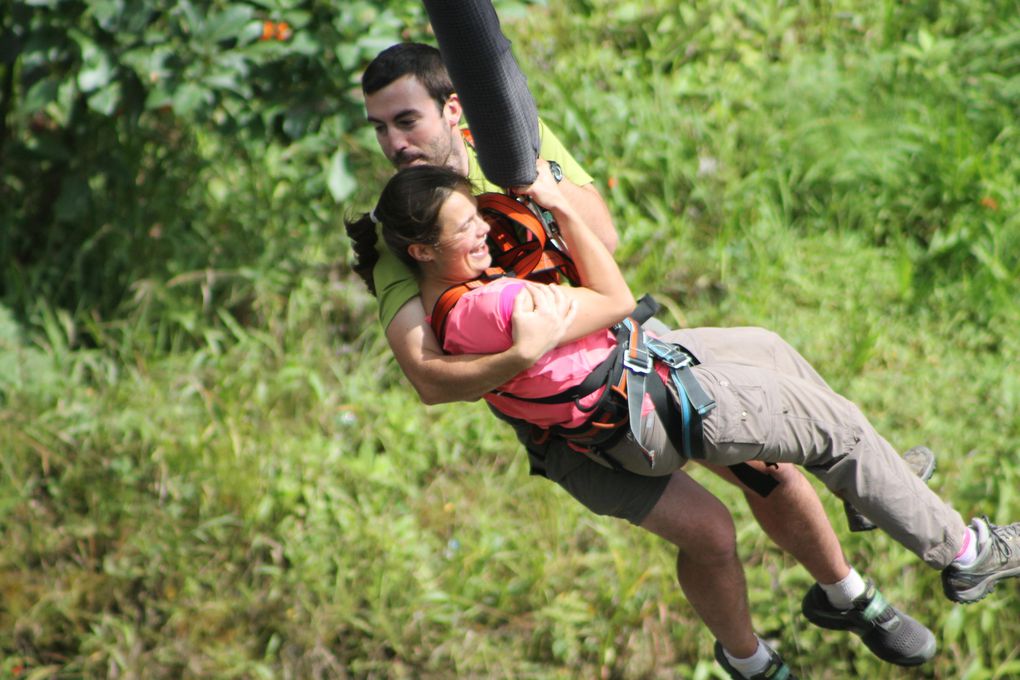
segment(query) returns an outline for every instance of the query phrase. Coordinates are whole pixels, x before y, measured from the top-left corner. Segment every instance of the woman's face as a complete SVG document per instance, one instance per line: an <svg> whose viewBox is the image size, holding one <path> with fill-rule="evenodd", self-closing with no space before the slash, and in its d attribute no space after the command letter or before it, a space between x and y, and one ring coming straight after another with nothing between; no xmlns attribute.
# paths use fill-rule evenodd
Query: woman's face
<svg viewBox="0 0 1020 680"><path fill-rule="evenodd" d="M491 267L492 259L486 241L490 228L478 212L476 199L464 190L456 190L447 198L439 212L439 224L440 228L439 243L433 249L436 270L443 279L459 282L474 278L482 274L486 268Z"/></svg>

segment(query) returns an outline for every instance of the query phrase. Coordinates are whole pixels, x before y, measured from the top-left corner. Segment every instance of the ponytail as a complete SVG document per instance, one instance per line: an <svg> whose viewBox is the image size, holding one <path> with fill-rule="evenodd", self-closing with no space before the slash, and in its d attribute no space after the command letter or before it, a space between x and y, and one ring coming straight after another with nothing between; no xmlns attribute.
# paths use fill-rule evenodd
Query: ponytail
<svg viewBox="0 0 1020 680"><path fill-rule="evenodd" d="M352 242L356 258L352 268L357 275L363 280L373 296L378 296L374 285L373 270L379 259L379 255L376 245L378 239L375 224L370 214L365 214L361 217L353 220L345 220L346 231Z"/></svg>

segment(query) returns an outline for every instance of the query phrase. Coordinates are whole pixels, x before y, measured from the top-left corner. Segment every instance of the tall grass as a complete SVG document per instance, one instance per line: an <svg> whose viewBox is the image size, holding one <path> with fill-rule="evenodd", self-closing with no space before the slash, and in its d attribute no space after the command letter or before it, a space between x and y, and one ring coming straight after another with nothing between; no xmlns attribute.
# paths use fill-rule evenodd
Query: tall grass
<svg viewBox="0 0 1020 680"><path fill-rule="evenodd" d="M368 202L382 165L365 155L362 192L349 206L289 203L302 172L274 151L205 163L237 148L197 132L197 185L210 218L192 231L227 244L233 228L244 241L235 252L210 252L208 261L134 282L135 302L111 317L39 303L0 313L0 528L0 673L18 677L271 678L719 678L710 638L678 591L668 547L622 522L594 517L544 479L531 478L517 442L479 404L423 408L390 358L369 298L350 276L337 217ZM546 117L601 183L622 234L621 260L634 288L656 292L679 325L763 324L785 335L900 448L925 442L941 455L933 485L967 516L984 512L997 521L1020 519L1016 451L1020 445L1018 195L1017 129L1020 24L1011 3L789 3L762 7L738 0L703 6L579 0L533 7L504 22ZM848 535L838 502L821 492L850 560L878 582L888 597L936 630L941 651L935 662L910 672L877 662L856 639L807 626L797 608L810 577L764 538L735 492L708 475L697 474L735 513L755 622L806 678L1007 678L1019 675L1020 593L1012 582L976 607L953 607L942 597L937 575L882 534ZM199 252L180 242L182 264Z"/></svg>

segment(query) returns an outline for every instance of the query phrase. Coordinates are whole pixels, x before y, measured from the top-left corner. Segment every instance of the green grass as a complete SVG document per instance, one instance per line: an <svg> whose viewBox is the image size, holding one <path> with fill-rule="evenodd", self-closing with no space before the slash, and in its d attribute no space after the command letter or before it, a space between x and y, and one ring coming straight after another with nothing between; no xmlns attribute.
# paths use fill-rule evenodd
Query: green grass
<svg viewBox="0 0 1020 680"><path fill-rule="evenodd" d="M388 354L369 299L351 277L337 221L342 211L366 206L381 167L365 135L360 136L362 190L352 205L291 204L301 175L273 151L227 164L196 162L211 221L189 232L217 244L250 214L265 217L269 243L250 241L252 224L238 232L238 251L210 253L212 271L135 282L136 301L111 318L45 303L0 313L0 602L0 677L293 678L719 678L710 637L678 591L669 547L625 523L592 516L552 484L530 476L520 446L479 404L423 408ZM936 3L793 3L763 7L739 0L679 9L671 2L577 1L532 7L504 22L546 117L604 188L622 235L620 258L634 289L658 294L679 326L761 324L787 337L901 449L924 442L941 456L932 485L967 516L982 512L1001 522L1020 518L1020 379L1015 368L1020 357L1020 167L1016 115L1020 102L1020 25L1010 2L964 8ZM878 582L888 597L936 630L942 651L933 663L912 672L879 664L856 640L807 626L797 611L810 577L766 540L735 492L708 474L696 474L735 514L756 627L774 638L803 678L1004 678L1020 676L1020 590L1011 582L974 607L951 606L942 596L937 574L881 534L850 535L835 499L819 489L851 561ZM211 162L232 145L196 132L196 153ZM181 243L180 261L192 262L201 244Z"/></svg>

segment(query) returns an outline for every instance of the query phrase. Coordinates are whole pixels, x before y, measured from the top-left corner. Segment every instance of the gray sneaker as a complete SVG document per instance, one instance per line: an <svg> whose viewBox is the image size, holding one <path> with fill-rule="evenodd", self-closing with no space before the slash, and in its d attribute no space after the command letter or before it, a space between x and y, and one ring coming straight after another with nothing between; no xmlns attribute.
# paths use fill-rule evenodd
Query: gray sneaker
<svg viewBox="0 0 1020 680"><path fill-rule="evenodd" d="M768 666L763 670L749 677L745 676L732 667L725 655L723 647L717 640L714 648L716 660L733 680L798 680L777 652L767 645L764 641L760 640L760 644L764 645L769 652L770 658Z"/></svg>
<svg viewBox="0 0 1020 680"><path fill-rule="evenodd" d="M813 585L802 601L802 612L809 621L819 627L836 630L848 630L856 634L874 654L884 661L901 666L914 666L922 664L933 658L936 650L936 640L932 632L914 619L889 604L869 579L865 593L855 599L849 609L841 610L832 605L824 591L818 584Z"/></svg>
<svg viewBox="0 0 1020 680"><path fill-rule="evenodd" d="M974 563L966 567L952 564L945 568L941 574L944 593L951 601L967 604L979 601L992 591L998 581L1006 578L1020 576L1020 522L1004 526L993 525L986 518L973 518L971 524L977 535L977 557Z"/></svg>
<svg viewBox="0 0 1020 680"><path fill-rule="evenodd" d="M903 458L911 468L917 477L926 482L932 477L936 467L936 461L935 454L925 446L915 446L903 454ZM861 532L873 530L878 527L862 514L847 501L844 501L844 508L849 529L853 532Z"/></svg>

